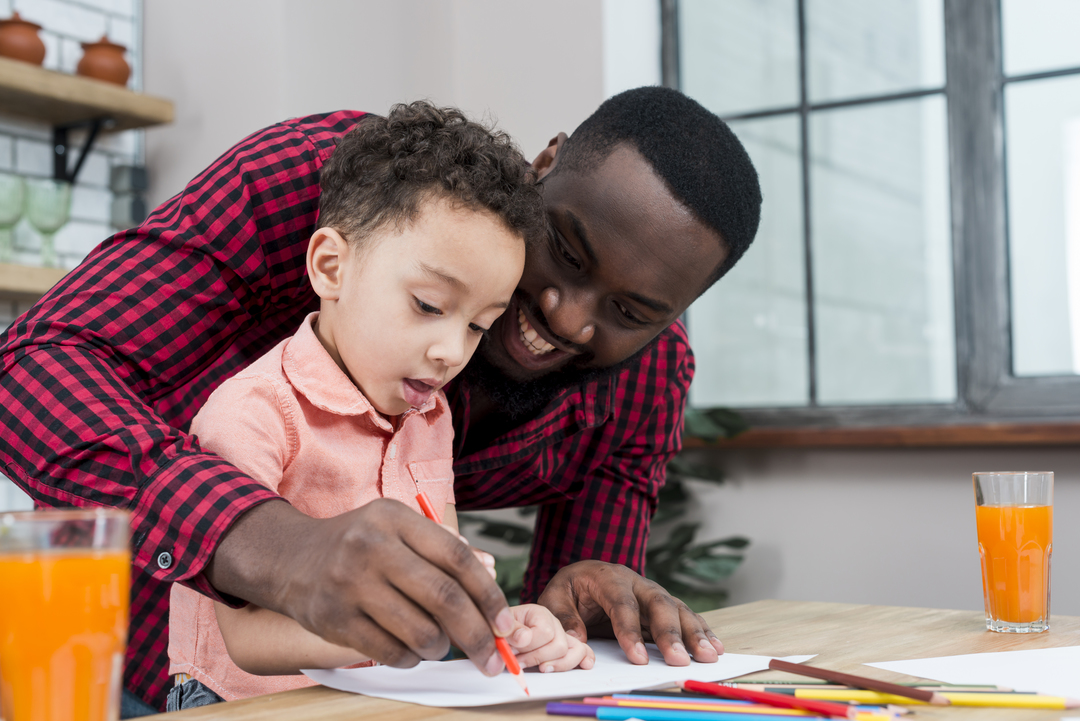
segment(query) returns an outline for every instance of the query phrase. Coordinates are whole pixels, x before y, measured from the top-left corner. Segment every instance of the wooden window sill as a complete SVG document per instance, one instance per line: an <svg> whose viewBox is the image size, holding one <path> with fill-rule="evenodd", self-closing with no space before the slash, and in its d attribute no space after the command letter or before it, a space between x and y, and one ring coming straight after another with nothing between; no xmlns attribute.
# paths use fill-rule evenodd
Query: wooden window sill
<svg viewBox="0 0 1080 721"><path fill-rule="evenodd" d="M685 448L722 448L745 449L780 448L934 448L1060 446L1080 445L1080 423L1057 422L1053 423L996 423L915 427L782 428L752 428L733 439L710 442L695 438L684 438Z"/></svg>

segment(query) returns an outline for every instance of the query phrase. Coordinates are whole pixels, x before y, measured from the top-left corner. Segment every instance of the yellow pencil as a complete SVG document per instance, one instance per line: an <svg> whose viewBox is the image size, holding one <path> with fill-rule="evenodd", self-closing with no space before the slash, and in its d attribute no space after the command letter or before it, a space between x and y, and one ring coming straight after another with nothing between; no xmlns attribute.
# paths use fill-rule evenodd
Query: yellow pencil
<svg viewBox="0 0 1080 721"><path fill-rule="evenodd" d="M1040 709L1068 709L1080 707L1080 700L1054 696L984 692L971 693L940 691L954 706ZM836 701L849 701L861 704L887 704L922 705L922 702L899 696L871 691L832 689L795 689L796 698Z"/></svg>

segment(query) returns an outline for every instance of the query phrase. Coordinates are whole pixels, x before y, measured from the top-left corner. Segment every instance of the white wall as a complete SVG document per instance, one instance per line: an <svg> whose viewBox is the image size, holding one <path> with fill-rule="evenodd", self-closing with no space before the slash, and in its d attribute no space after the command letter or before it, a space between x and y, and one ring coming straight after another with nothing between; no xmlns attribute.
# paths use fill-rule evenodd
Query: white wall
<svg viewBox="0 0 1080 721"><path fill-rule="evenodd" d="M543 3L491 0L231 0L227 4L205 0L186 0L182 3L148 2L145 9L145 92L171 98L177 105L177 122L147 132L147 163L151 170L150 202L154 206L176 192L223 151L250 132L289 117L344 108L384 112L394 103L424 98L461 107L474 117L490 113L520 144L528 158L537 154L558 131L569 132L603 100L600 0L551 0Z"/></svg>
<svg viewBox="0 0 1080 721"><path fill-rule="evenodd" d="M1052 613L1080 616L1080 525L1074 520L1080 511L1080 457L1074 449L1043 448L1022 450L809 450L723 451L709 455L726 472L728 480L720 486L695 481L694 488L701 500L702 539L738 534L752 539L743 565L730 579L731 602L738 603L764 598L831 601L967 609L982 609L980 569L976 540L971 472L989 470L1055 471L1055 519L1052 570Z"/></svg>

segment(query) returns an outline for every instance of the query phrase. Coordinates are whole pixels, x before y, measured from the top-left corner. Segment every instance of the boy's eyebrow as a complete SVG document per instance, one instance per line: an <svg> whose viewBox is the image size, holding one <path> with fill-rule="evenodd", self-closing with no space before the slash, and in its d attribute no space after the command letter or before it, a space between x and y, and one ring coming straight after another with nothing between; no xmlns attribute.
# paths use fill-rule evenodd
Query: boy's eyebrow
<svg viewBox="0 0 1080 721"><path fill-rule="evenodd" d="M443 282L461 291L468 291L467 284L443 270L420 261L419 264L421 271L435 279Z"/></svg>

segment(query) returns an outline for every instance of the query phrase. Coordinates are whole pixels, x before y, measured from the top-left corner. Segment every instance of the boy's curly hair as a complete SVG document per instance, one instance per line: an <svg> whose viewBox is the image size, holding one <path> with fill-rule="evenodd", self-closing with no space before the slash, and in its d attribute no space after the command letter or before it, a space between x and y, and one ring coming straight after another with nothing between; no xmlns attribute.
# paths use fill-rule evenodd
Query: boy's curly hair
<svg viewBox="0 0 1080 721"><path fill-rule="evenodd" d="M547 233L543 203L531 167L508 135L467 119L460 110L448 107L440 108L425 101L394 105L387 116L365 115L351 130L339 139L335 151L322 170L318 226L333 228L361 247L366 236L390 223L401 229L417 217L422 202L443 197L462 207L492 212L529 244Z"/></svg>

